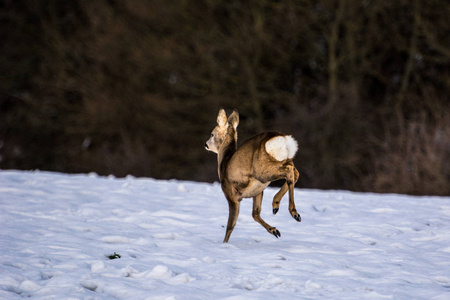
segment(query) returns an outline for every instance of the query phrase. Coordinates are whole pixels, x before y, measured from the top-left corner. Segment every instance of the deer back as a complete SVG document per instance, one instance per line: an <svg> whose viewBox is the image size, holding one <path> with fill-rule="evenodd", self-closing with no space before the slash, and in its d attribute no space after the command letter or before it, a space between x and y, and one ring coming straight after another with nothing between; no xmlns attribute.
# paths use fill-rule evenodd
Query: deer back
<svg viewBox="0 0 450 300"><path fill-rule="evenodd" d="M254 178L264 183L270 181L275 168L279 168L279 166L285 162L278 160L267 152L266 147L267 142L278 137L285 137L282 133L272 131L259 134L249 139L242 144L226 163L221 171L221 178L228 178L234 182L243 182L247 181L249 177Z"/></svg>

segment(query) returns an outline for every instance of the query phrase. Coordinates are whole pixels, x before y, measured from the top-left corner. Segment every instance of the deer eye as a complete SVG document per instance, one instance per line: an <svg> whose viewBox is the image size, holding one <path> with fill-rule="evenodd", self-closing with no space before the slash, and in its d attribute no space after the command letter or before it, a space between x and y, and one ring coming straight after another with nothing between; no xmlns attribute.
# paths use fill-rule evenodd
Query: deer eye
<svg viewBox="0 0 450 300"><path fill-rule="evenodd" d="M214 137L214 134L211 134L211 137Z"/></svg>

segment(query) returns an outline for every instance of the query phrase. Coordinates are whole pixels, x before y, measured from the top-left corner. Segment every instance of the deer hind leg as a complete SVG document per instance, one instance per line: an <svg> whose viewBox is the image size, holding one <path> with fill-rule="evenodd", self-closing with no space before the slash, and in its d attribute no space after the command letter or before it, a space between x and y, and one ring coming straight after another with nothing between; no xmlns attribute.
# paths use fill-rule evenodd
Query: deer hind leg
<svg viewBox="0 0 450 300"><path fill-rule="evenodd" d="M297 181L299 177L299 173L297 169L292 165L288 165L287 168L288 169L285 176L286 180L284 184L274 197L272 204L273 210L273 214L276 214L279 210L280 203L283 196L289 191L289 210L293 218L300 222L301 220L300 216L297 212L295 206L293 193L294 189L294 186Z"/></svg>
<svg viewBox="0 0 450 300"><path fill-rule="evenodd" d="M291 215L296 221L301 222L301 217L299 213L297 211L295 206L294 197L294 186L298 179L299 175L299 174L298 170L294 167L290 175L289 173L286 183L288 184L289 192L289 211Z"/></svg>
<svg viewBox="0 0 450 300"><path fill-rule="evenodd" d="M226 232L225 237L223 241L223 243L227 243L236 224L237 219L239 214L240 204L240 203L239 199L228 199L228 196L227 198L229 206L229 215Z"/></svg>
<svg viewBox="0 0 450 300"><path fill-rule="evenodd" d="M268 232L272 234L277 238L281 236L280 232L274 227L273 227L268 224L262 219L260 215L261 211L261 205L263 196L263 192L261 192L261 193L254 197L253 198L253 208L252 215L255 221L261 224Z"/></svg>
<svg viewBox="0 0 450 300"><path fill-rule="evenodd" d="M281 200L284 195L285 195L289 188L287 182L284 183L284 184L274 197L272 202L273 212L274 215L278 212Z"/></svg>

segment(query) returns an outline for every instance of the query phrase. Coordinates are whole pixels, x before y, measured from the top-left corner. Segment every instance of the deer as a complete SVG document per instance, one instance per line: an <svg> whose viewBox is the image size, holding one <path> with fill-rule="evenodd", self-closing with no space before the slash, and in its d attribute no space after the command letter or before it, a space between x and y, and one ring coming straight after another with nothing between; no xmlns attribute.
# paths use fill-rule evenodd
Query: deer
<svg viewBox="0 0 450 300"><path fill-rule="evenodd" d="M216 153L218 162L218 175L222 190L228 203L229 213L225 236L223 243L228 242L236 224L239 213L240 205L243 198L253 198L252 218L260 224L271 234L277 238L281 237L280 230L266 223L260 216L264 189L273 181L285 179L285 182L273 198L272 206L274 216L279 210L280 202L283 196L289 191L289 212L296 221L301 222L301 215L297 212L294 200L294 186L300 174L293 164L293 159L298 149L298 143L292 136L274 131L263 132L254 136L247 140L238 148L237 143L237 129L239 122L239 114L236 109L227 117L225 110L220 108L217 118L217 125L212 131L210 138L205 144L206 150Z"/></svg>

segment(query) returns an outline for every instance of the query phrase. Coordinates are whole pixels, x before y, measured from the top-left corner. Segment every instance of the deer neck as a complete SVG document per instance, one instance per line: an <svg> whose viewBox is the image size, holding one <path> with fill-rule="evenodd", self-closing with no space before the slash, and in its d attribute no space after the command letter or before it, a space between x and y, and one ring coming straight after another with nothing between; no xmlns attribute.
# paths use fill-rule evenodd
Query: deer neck
<svg viewBox="0 0 450 300"><path fill-rule="evenodd" d="M221 179L221 175L222 171L224 171L229 160L236 151L237 149L237 134L233 129L233 133L228 133L219 151L218 156L218 165L219 179Z"/></svg>

